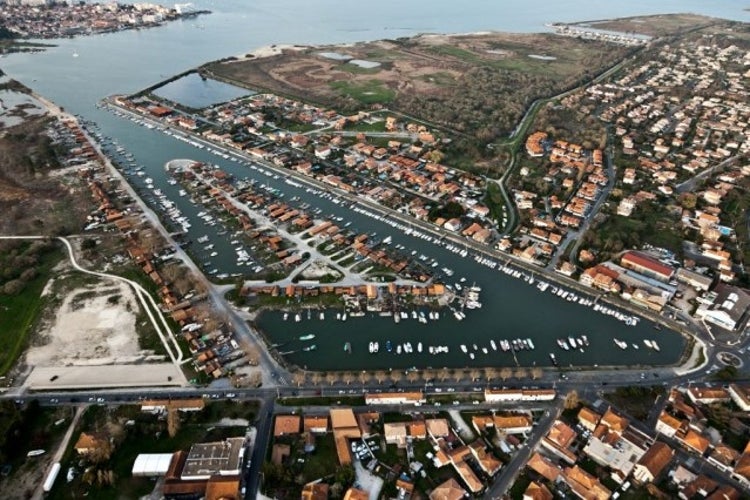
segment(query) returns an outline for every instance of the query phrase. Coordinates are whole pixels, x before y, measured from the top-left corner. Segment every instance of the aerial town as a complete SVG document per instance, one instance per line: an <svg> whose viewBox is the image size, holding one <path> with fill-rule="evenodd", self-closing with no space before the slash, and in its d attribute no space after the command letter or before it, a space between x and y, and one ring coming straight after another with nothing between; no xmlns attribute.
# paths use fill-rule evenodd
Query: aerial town
<svg viewBox="0 0 750 500"><path fill-rule="evenodd" d="M271 14L217 3L218 16L193 5L113 4L5 0L0 11L0 51L8 40L45 40L45 54L8 53L8 75L0 73L0 316L6 348L0 352L0 488L3 498L323 499L693 499L732 500L750 497L750 337L750 281L747 273L750 197L750 30L748 23L692 13L548 24L544 34L413 35L364 43L355 32L337 45L285 45L295 34L253 33L269 45L248 53L247 41L197 48L208 36L238 35ZM414 114L415 98L432 107L462 84L459 68L489 93L500 79L528 86L529 98L515 128L466 129L467 112ZM105 67L114 53L131 74L112 88ZM73 56L90 78L69 67L71 48L80 43L100 59ZM164 65L137 79L141 50ZM577 54L568 60L554 48L555 40ZM199 23L163 23L206 13ZM130 29L150 27L158 42ZM176 63L162 47L186 52ZM325 83L313 92L309 77Z"/></svg>

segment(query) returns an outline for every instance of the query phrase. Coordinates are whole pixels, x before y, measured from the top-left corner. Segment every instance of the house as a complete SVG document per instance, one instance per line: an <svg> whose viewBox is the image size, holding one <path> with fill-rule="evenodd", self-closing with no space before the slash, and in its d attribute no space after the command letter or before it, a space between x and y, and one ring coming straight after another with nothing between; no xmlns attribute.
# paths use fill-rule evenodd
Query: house
<svg viewBox="0 0 750 500"><path fill-rule="evenodd" d="M366 491L356 488L352 487L346 492L343 498L345 500L369 500L369 495Z"/></svg>
<svg viewBox="0 0 750 500"><path fill-rule="evenodd" d="M556 420L553 424L548 433L541 441L541 446L570 464L575 464L577 457L573 452L568 449L570 445L578 434L571 428L560 420Z"/></svg>
<svg viewBox="0 0 750 500"><path fill-rule="evenodd" d="M563 472L563 478L575 495L580 498L586 500L608 500L611 495L611 491L601 484L598 479L586 472L577 465L571 468L566 468Z"/></svg>
<svg viewBox="0 0 750 500"><path fill-rule="evenodd" d="M562 470L550 460L537 452L534 453L527 462L526 466L542 476L548 481L554 483L560 477Z"/></svg>
<svg viewBox="0 0 750 500"><path fill-rule="evenodd" d="M326 483L320 481L316 482L307 483L303 488L301 495L301 500L327 500L329 497L329 485Z"/></svg>
<svg viewBox="0 0 750 500"><path fill-rule="evenodd" d="M676 433L682 429L682 422L665 411L662 411L656 423L655 429L657 433L661 433L668 437L674 437Z"/></svg>
<svg viewBox="0 0 750 500"><path fill-rule="evenodd" d="M455 479L451 478L436 487L429 495L429 500L460 500L467 496L468 494L459 484Z"/></svg>
<svg viewBox="0 0 750 500"><path fill-rule="evenodd" d="M578 414L578 420L582 427L592 432L593 432L599 423L602 416L585 406L581 408Z"/></svg>
<svg viewBox="0 0 750 500"><path fill-rule="evenodd" d="M525 491L523 495L523 500L552 500L555 498L545 485L532 481L529 485Z"/></svg>
<svg viewBox="0 0 750 500"><path fill-rule="evenodd" d="M722 388L700 387L689 387L686 392L689 399L694 403L706 404L706 405L719 402L726 402L730 400L730 396L728 391Z"/></svg>
<svg viewBox="0 0 750 500"><path fill-rule="evenodd" d="M431 438L436 440L442 437L446 437L450 435L450 427L447 420L442 418L437 419L428 419L425 421L427 432Z"/></svg>
<svg viewBox="0 0 750 500"><path fill-rule="evenodd" d="M746 412L750 412L750 386L747 386L735 384L730 384L728 391L731 398L734 402L741 410Z"/></svg>
<svg viewBox="0 0 750 500"><path fill-rule="evenodd" d="M328 430L328 418L324 416L305 416L303 422L303 428L304 432L318 433L319 434L326 433Z"/></svg>
<svg viewBox="0 0 750 500"><path fill-rule="evenodd" d="M732 476L746 486L750 486L750 441L749 441L739 459L735 465Z"/></svg>
<svg viewBox="0 0 750 500"><path fill-rule="evenodd" d="M394 444L399 448L405 448L407 440L407 431L406 424L402 422L397 423L383 423L383 432L385 440L387 444Z"/></svg>
<svg viewBox="0 0 750 500"><path fill-rule="evenodd" d="M661 472L669 463L674 455L674 451L666 443L656 441L640 459L633 470L633 476L635 480L641 483L651 483L658 477Z"/></svg>
<svg viewBox="0 0 750 500"><path fill-rule="evenodd" d="M87 455L96 450L108 446L109 440L104 435L91 433L82 432L74 447L76 451L79 455Z"/></svg>
<svg viewBox="0 0 750 500"><path fill-rule="evenodd" d="M495 415L491 422L497 430L506 434L523 434L531 431L532 429L533 421L530 415L522 414L518 414L514 415Z"/></svg>
<svg viewBox="0 0 750 500"><path fill-rule="evenodd" d="M299 434L300 430L300 422L301 420L299 415L277 415L275 419L274 430L274 437L277 437L287 435Z"/></svg>

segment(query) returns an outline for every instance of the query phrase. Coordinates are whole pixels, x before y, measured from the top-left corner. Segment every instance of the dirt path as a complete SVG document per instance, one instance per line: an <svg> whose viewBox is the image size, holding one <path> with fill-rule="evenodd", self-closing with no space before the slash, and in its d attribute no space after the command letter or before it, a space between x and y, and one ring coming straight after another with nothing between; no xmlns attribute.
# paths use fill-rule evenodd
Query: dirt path
<svg viewBox="0 0 750 500"><path fill-rule="evenodd" d="M54 465L55 464L61 461L80 419L84 413L87 407L85 406L77 406L76 413L56 451L52 458L52 462L45 473L44 480L46 480L47 476ZM35 500L42 499L44 494L43 487L43 483L37 484L37 486L32 497ZM58 474L56 482L61 480L60 477L63 473L62 469Z"/></svg>

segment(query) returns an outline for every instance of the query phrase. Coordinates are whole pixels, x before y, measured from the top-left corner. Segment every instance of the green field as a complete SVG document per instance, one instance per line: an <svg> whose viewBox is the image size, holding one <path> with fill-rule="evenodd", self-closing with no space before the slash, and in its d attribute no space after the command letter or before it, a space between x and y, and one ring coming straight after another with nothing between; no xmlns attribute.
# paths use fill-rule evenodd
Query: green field
<svg viewBox="0 0 750 500"><path fill-rule="evenodd" d="M384 85L382 81L373 79L368 81L360 83L356 83L344 81L336 81L329 84L332 89L336 90L342 95L351 97L363 104L388 103L394 100L395 96L395 92Z"/></svg>
<svg viewBox="0 0 750 500"><path fill-rule="evenodd" d="M0 324L4 326L0 334L3 344L3 349L0 349L0 375L5 375L13 365L22 351L28 336L36 321L45 303L45 299L40 296L50 277L51 268L63 257L61 251L57 250L43 255L39 266L37 276L26 284L22 291L14 295L0 295Z"/></svg>

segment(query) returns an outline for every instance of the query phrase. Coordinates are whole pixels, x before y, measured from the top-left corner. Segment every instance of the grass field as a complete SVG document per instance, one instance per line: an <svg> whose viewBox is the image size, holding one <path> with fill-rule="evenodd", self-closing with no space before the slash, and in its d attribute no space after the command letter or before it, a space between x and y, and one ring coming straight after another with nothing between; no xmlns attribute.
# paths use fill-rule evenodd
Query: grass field
<svg viewBox="0 0 750 500"><path fill-rule="evenodd" d="M50 277L50 272L53 266L63 257L60 249L43 255L36 278L28 282L22 291L15 295L0 295L0 323L3 327L0 336L3 342L3 349L0 349L0 375L6 374L16 361L22 351L28 336L36 321L45 303L45 299L40 296Z"/></svg>
<svg viewBox="0 0 750 500"><path fill-rule="evenodd" d="M384 85L382 81L373 79L365 82L355 83L344 81L334 81L329 84L332 89L337 90L340 94L351 97L363 104L373 104L378 103L383 104L391 102L395 97L395 92Z"/></svg>

